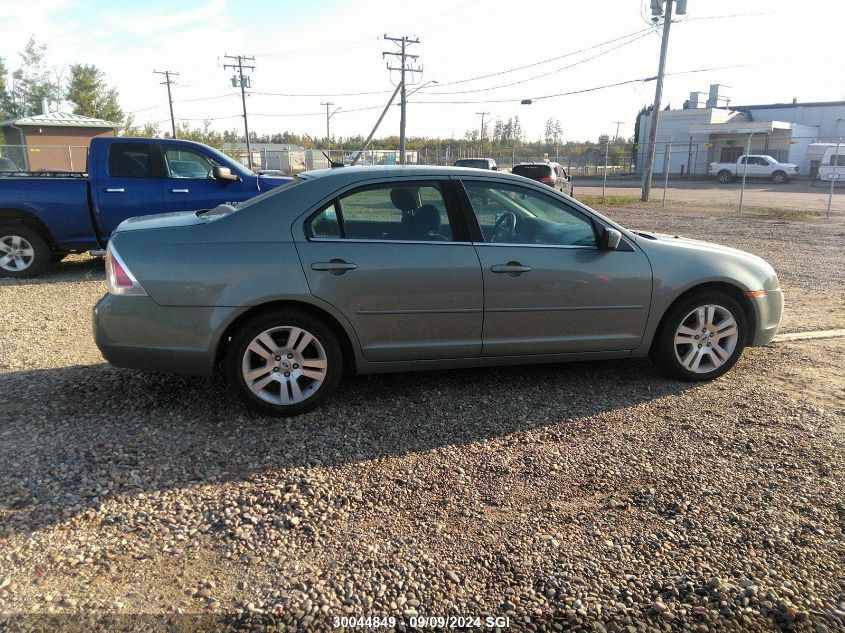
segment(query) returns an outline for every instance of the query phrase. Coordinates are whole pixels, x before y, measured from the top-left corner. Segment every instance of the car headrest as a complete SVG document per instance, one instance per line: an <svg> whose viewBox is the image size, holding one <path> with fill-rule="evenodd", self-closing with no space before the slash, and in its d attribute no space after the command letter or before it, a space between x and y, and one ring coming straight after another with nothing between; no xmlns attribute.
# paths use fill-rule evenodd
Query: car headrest
<svg viewBox="0 0 845 633"><path fill-rule="evenodd" d="M439 231L441 223L440 212L434 205L429 204L425 204L415 212L414 217L416 227L423 233L434 232Z"/></svg>
<svg viewBox="0 0 845 633"><path fill-rule="evenodd" d="M390 196L392 204L398 209L404 211L410 211L416 207L416 202L414 190L407 188L400 188L399 187L391 189Z"/></svg>

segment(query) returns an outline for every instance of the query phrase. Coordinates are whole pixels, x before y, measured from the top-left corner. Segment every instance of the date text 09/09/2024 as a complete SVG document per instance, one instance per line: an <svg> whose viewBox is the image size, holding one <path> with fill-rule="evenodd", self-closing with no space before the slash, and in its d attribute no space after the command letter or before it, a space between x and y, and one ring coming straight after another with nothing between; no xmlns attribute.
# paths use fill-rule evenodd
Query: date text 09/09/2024
<svg viewBox="0 0 845 633"><path fill-rule="evenodd" d="M407 627L426 629L432 628L445 629L452 628L456 629L473 628L509 628L509 616L431 616L413 615L406 618L400 618ZM382 628L391 629L397 627L398 619L394 616L335 616L332 623L335 628L350 628L375 629Z"/></svg>

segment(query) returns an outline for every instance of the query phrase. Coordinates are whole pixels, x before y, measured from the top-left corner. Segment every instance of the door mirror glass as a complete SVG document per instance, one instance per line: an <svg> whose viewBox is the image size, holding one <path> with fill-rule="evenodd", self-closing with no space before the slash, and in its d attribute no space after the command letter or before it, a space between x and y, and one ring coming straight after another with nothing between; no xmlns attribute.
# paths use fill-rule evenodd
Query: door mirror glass
<svg viewBox="0 0 845 633"><path fill-rule="evenodd" d="M621 242L622 234L617 230L609 227L604 229L602 236L602 241L601 246L602 250L616 250Z"/></svg>

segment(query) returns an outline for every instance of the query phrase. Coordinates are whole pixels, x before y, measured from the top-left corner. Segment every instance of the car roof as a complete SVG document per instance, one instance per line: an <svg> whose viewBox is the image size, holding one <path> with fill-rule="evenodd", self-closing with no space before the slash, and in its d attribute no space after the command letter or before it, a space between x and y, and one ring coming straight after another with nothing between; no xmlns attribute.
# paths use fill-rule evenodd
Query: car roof
<svg viewBox="0 0 845 633"><path fill-rule="evenodd" d="M518 163L513 167L522 166L551 166L559 164L554 162L538 161L533 162L526 162Z"/></svg>
<svg viewBox="0 0 845 633"><path fill-rule="evenodd" d="M395 166L359 166L313 170L300 173L299 177L306 180L317 179L335 179L338 183L363 181L382 178L401 177L468 177L477 178L481 177L511 179L517 182L526 182L523 177L502 172L487 172L473 168L438 166L399 165Z"/></svg>

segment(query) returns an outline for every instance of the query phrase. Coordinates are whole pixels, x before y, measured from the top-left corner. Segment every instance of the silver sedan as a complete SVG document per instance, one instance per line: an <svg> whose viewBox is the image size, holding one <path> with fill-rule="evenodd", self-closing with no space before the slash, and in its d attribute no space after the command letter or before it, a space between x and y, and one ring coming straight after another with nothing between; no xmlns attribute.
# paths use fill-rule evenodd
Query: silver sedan
<svg viewBox="0 0 845 633"><path fill-rule="evenodd" d="M363 373L649 356L671 378L696 381L714 379L732 368L746 345L766 345L777 332L784 301L775 271L761 258L738 250L679 237L627 230L577 201L530 179L499 172L432 167L359 167L307 172L288 184L235 207L134 218L118 226L107 251L108 294L94 307L95 339L106 360L117 366L209 376L219 364L232 388L250 406L269 415L289 416L311 409L330 396L345 371Z"/></svg>

